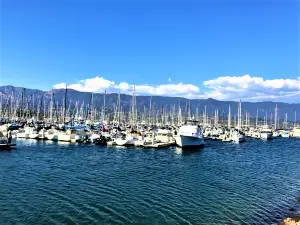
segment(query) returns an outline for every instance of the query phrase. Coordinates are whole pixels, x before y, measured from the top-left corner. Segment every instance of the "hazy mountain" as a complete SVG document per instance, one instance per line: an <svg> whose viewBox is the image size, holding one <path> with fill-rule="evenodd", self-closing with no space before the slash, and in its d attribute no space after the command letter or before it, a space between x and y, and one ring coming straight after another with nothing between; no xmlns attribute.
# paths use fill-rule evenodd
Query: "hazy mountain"
<svg viewBox="0 0 300 225"><path fill-rule="evenodd" d="M220 101L213 99L195 99L191 100L177 97L153 96L136 96L136 103L139 111L143 111L144 107L149 110L150 101L152 98L152 106L159 111L163 107L168 110L175 105L178 113L178 105L180 104L183 114L186 110L186 107L189 103L194 114L198 106L199 116L203 111L206 104L207 114L213 114L215 109L219 109L219 115L227 118L228 108L230 104L232 115L236 114L237 110L237 102L229 101ZM295 110L298 112L297 121L300 117L300 104L293 104L287 103L266 101L268 102L242 102L243 112L248 111L253 119L256 115L258 109L260 118L264 117L267 111L268 117L274 114L274 110L276 103L279 110L279 117L283 118L287 112L289 120L294 120ZM46 102L47 105L51 98L51 91L45 91L34 89L25 89L25 102L34 102L36 106L41 100ZM67 94L67 102L73 106L77 101L80 105L84 102L85 105L90 104L92 94L87 92L80 92L72 89L68 89ZM0 86L0 96L2 96L2 103L4 106L12 95L14 99L20 99L24 88L9 85L5 86ZM106 107L111 108L117 103L118 95L117 93L106 94ZM65 94L65 90L61 89L54 90L54 100L60 104L58 105L63 105L63 102ZM104 94L102 93L93 94L93 100L95 108L101 108L103 104ZM124 109L129 110L132 96L123 94L121 94L121 104Z"/></svg>

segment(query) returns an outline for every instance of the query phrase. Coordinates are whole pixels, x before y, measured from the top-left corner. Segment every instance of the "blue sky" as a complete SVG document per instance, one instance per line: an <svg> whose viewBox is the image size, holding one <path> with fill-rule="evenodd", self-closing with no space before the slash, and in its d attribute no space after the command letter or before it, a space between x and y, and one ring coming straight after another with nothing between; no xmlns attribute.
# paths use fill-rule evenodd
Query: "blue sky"
<svg viewBox="0 0 300 225"><path fill-rule="evenodd" d="M186 87L186 92L177 95L189 97L211 97L222 98L244 97L250 93L254 99L265 94L270 96L269 89L273 89L272 96L277 98L276 93L281 92L291 94L293 98L300 94L299 63L299 32L300 26L299 17L300 11L298 1L273 1L269 0L229 1L224 0L212 1L161 1L157 0L147 1L55 0L1 0L1 62L0 85L9 84L47 90L62 83L73 85L74 89L100 92L104 88L120 89L120 83L141 86L141 93L170 95L178 89ZM243 93L229 90L236 86L242 89ZM190 83L199 89L187 88ZM246 73L248 81L243 84ZM265 92L259 92L259 88L264 88ZM90 88L92 83L99 86ZM86 78L90 83L87 87ZM256 85L252 91L252 85Z"/></svg>

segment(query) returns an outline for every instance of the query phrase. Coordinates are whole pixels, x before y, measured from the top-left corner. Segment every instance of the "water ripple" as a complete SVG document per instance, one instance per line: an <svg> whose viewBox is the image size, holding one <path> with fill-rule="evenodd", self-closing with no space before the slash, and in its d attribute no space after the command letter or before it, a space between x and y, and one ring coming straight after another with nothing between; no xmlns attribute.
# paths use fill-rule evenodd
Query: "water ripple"
<svg viewBox="0 0 300 225"><path fill-rule="evenodd" d="M294 199L300 195L300 158L299 139L278 139L266 142L250 139L246 142L239 145L214 141L208 141L205 148L197 150L183 150L176 148L170 148L158 151L151 149L137 149L101 147L91 145L54 143L49 141L19 140L17 150L0 152L0 209L0 224L137 224L268 224L277 223L285 217L291 214L291 208L295 208L292 213L297 213L297 204Z"/></svg>

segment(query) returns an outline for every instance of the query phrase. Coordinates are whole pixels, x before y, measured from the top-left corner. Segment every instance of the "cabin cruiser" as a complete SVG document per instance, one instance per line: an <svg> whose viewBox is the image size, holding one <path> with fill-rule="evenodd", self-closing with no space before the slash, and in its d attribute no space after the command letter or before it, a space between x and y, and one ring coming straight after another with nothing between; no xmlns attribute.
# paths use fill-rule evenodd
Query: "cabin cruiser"
<svg viewBox="0 0 300 225"><path fill-rule="evenodd" d="M294 127L292 131L292 136L295 137L300 138L300 127Z"/></svg>
<svg viewBox="0 0 300 225"><path fill-rule="evenodd" d="M261 139L266 139L264 140L272 139L272 135L273 133L271 129L266 125L260 130L260 135Z"/></svg>
<svg viewBox="0 0 300 225"><path fill-rule="evenodd" d="M38 133L36 128L34 127L25 127L24 130L19 130L19 132L18 132L16 137L19 138L36 138L38 137Z"/></svg>
<svg viewBox="0 0 300 225"><path fill-rule="evenodd" d="M81 139L80 135L76 134L75 130L69 129L65 132L63 131L58 133L58 141L69 142L76 142L81 140Z"/></svg>
<svg viewBox="0 0 300 225"><path fill-rule="evenodd" d="M176 137L176 144L180 147L199 147L204 146L204 139L200 126L198 126L196 121L189 120L186 124L181 126L179 129L178 135Z"/></svg>
<svg viewBox="0 0 300 225"><path fill-rule="evenodd" d="M173 135L171 131L167 129L158 129L158 130L156 134L155 140L158 142L165 143L173 143L175 142L175 138L174 140Z"/></svg>
<svg viewBox="0 0 300 225"><path fill-rule="evenodd" d="M273 131L272 137L275 138L277 138L281 136L281 133L278 131Z"/></svg>

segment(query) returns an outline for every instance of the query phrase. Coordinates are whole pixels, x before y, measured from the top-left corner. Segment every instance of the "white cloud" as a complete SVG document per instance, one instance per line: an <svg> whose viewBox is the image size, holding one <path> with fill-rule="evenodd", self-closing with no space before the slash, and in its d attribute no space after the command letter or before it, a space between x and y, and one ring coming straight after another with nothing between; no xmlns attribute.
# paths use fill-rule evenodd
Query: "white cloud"
<svg viewBox="0 0 300 225"><path fill-rule="evenodd" d="M153 86L147 85L148 84L140 85L129 84L126 82L122 82L117 84L113 81L107 80L102 77L97 77L81 80L77 83L71 84L68 85L68 88L76 90L85 92L89 92L100 93L106 91L111 92L132 93L134 87L136 91L136 94L141 95L152 95L173 96L184 97L197 96L200 92L200 88L192 84L185 84L181 83L173 84L165 84ZM58 89L65 88L66 83L62 83L54 85L53 84L53 88Z"/></svg>
<svg viewBox="0 0 300 225"><path fill-rule="evenodd" d="M168 81L171 82L172 81L171 78L168 78Z"/></svg>
<svg viewBox="0 0 300 225"><path fill-rule="evenodd" d="M300 79L279 79L265 80L260 77L252 77L248 74L243 76L231 76L219 77L215 79L206 81L202 84L210 90L206 92L206 95L220 99L229 99L236 100L240 98L248 100L272 100L276 99L280 100L291 101L295 100L296 98L300 96Z"/></svg>
<svg viewBox="0 0 300 225"><path fill-rule="evenodd" d="M101 93L107 90L107 92L113 93L119 92L127 94L131 94L134 87L137 95L154 95L169 96L184 97L192 99L203 98L212 98L220 100L237 100L239 99L251 101L276 100L290 102L298 102L300 95L300 78L292 79L274 79L266 80L261 77L251 77L249 74L241 76L225 76L210 80L204 81L203 84L206 90L202 92L198 86L191 84L178 83L174 84L170 83L166 84L154 85L145 84L141 85L131 84L124 82L117 83L106 79L102 77L97 77L81 80L77 83L69 84L68 88L74 89L79 91ZM61 83L52 86L56 89L65 88L66 83Z"/></svg>

